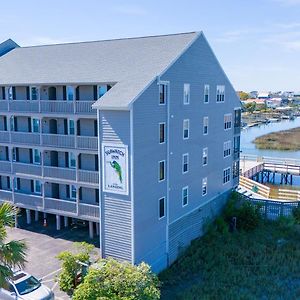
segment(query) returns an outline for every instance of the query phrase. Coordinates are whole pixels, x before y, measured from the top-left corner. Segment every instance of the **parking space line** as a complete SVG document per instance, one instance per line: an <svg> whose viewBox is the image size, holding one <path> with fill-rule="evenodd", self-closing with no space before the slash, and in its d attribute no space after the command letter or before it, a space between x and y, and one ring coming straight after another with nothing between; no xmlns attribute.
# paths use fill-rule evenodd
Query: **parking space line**
<svg viewBox="0 0 300 300"><path fill-rule="evenodd" d="M59 269L48 274L42 277L41 280L42 280L56 273L57 273L63 269L61 268L59 268Z"/></svg>

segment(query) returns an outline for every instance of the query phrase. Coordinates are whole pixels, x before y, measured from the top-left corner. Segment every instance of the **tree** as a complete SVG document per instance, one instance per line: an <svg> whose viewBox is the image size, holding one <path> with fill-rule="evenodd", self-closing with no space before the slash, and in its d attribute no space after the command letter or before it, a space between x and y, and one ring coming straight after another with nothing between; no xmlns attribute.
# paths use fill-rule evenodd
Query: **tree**
<svg viewBox="0 0 300 300"><path fill-rule="evenodd" d="M151 272L150 268L147 264L143 263L137 266L134 266L126 262L119 262L113 259L102 259L98 264L90 268L88 273L83 282L76 288L72 300L107 300L111 299L116 300L156 300L160 299L159 282L157 276Z"/></svg>
<svg viewBox="0 0 300 300"><path fill-rule="evenodd" d="M239 98L242 100L246 100L250 98L248 93L241 91L239 93Z"/></svg>
<svg viewBox="0 0 300 300"><path fill-rule="evenodd" d="M5 243L7 236L6 226L14 226L15 221L15 217L18 209L7 203L3 203L0 207L0 286L3 287L8 279L13 276L13 268L23 268L26 262L26 252L27 248L25 242L21 240L17 241L15 240Z"/></svg>

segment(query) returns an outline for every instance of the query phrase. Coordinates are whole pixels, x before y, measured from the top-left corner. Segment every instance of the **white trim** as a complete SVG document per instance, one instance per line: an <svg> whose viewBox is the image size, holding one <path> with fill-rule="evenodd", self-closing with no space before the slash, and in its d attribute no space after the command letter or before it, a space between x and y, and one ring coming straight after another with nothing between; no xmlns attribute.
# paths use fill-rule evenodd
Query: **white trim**
<svg viewBox="0 0 300 300"><path fill-rule="evenodd" d="M202 180L202 186L201 193L203 197L207 195L208 191L208 177L203 177ZM203 194L203 187L206 186L206 192L207 193Z"/></svg>
<svg viewBox="0 0 300 300"><path fill-rule="evenodd" d="M184 83L183 88L183 105L189 105L190 103L190 84L188 83ZM185 101L187 98L187 102Z"/></svg>
<svg viewBox="0 0 300 300"><path fill-rule="evenodd" d="M166 143L166 122L160 122L159 125L159 144L161 145ZM163 125L164 125L164 141L162 142L160 142L160 126Z"/></svg>
<svg viewBox="0 0 300 300"><path fill-rule="evenodd" d="M205 104L209 104L210 94L210 85L208 84L204 84L204 93L203 103ZM208 101L206 103L205 99L206 93L205 92L206 92L205 88L208 87L208 95L207 93L208 97Z"/></svg>
<svg viewBox="0 0 300 300"><path fill-rule="evenodd" d="M158 181L159 183L165 181L166 177L166 160L162 160L158 162ZM163 167L164 171L163 171L164 173L164 178L160 180L160 163L164 162L162 163L164 163L164 169Z"/></svg>
<svg viewBox="0 0 300 300"><path fill-rule="evenodd" d="M209 131L209 117L208 116L204 116L203 119L203 131L202 129L203 135L208 135ZM205 125L206 122L205 122L207 119L207 126L206 124L207 130L206 134L204 131Z"/></svg>
<svg viewBox="0 0 300 300"><path fill-rule="evenodd" d="M189 153L186 153L182 154L182 174L185 174L189 172ZM187 157L187 171L184 171L184 158Z"/></svg>
<svg viewBox="0 0 300 300"><path fill-rule="evenodd" d="M203 149L202 158L202 166L207 166L208 164L208 147L204 147ZM206 157L206 164L204 164L204 157ZM204 156L204 154L206 151L206 156Z"/></svg>
<svg viewBox="0 0 300 300"><path fill-rule="evenodd" d="M133 141L134 136L133 111L133 107L131 107L130 112L130 153L129 158L130 156L130 177L129 175L130 185L131 205L131 247L132 251L131 255L132 264L136 263L135 262L135 217L134 219L135 213L134 192L134 139Z"/></svg>
<svg viewBox="0 0 300 300"><path fill-rule="evenodd" d="M226 167L228 168L223 169L223 175L222 179L223 185L225 185L231 182L231 167ZM229 180L225 182L224 183L225 176L224 175L225 171L228 171L229 169L229 175L228 173L229 179Z"/></svg>
<svg viewBox="0 0 300 300"><path fill-rule="evenodd" d="M216 103L225 103L225 86L224 84L222 85L217 85L216 87ZM223 99L222 101L218 101L217 98L218 100L218 96L220 96L222 98L223 95ZM220 93L217 92L220 91Z"/></svg>
<svg viewBox="0 0 300 300"><path fill-rule="evenodd" d="M184 119L183 122L183 140L185 140L189 139L190 135L190 119ZM188 136L186 137L184 136L185 132L185 122L187 122L187 128Z"/></svg>
<svg viewBox="0 0 300 300"><path fill-rule="evenodd" d="M184 207L188 205L189 201L189 186L186 186L182 188L182 199L181 197L182 203L182 207ZM187 200L186 204L184 204L184 203L184 190L188 191L187 192L187 196L186 194Z"/></svg>
<svg viewBox="0 0 300 300"><path fill-rule="evenodd" d="M223 157L224 159L230 157L231 155L232 145L232 141L230 140L228 140L224 142L223 145ZM225 151L228 151L229 149L229 154L225 155Z"/></svg>
<svg viewBox="0 0 300 300"><path fill-rule="evenodd" d="M168 89L167 110L167 172L166 197L166 244L167 264L168 266L169 264L169 233L170 213L169 211L170 207L169 203L170 195L170 136L171 138L170 131L170 116L171 96L170 98L171 92L170 88L170 84L168 81Z"/></svg>
<svg viewBox="0 0 300 300"><path fill-rule="evenodd" d="M227 131L232 129L233 118L232 117L232 113L227 113L225 114L224 115L224 121L223 119L224 124L223 129L224 127L224 131ZM228 122L225 122L225 119L226 117L230 117L230 127L226 128L225 129L225 124Z"/></svg>
<svg viewBox="0 0 300 300"><path fill-rule="evenodd" d="M158 84L158 102L159 106L165 106L167 101L168 101L168 92L169 94L168 87L168 83L163 81L159 81ZM163 85L164 86L163 93L164 97L164 101L162 104L160 101L160 95L161 91L160 90Z"/></svg>
<svg viewBox="0 0 300 300"><path fill-rule="evenodd" d="M161 220L165 218L166 216L166 197L162 197L158 199L158 220ZM164 206L164 214L161 218L160 215L160 200L162 200L163 198Z"/></svg>

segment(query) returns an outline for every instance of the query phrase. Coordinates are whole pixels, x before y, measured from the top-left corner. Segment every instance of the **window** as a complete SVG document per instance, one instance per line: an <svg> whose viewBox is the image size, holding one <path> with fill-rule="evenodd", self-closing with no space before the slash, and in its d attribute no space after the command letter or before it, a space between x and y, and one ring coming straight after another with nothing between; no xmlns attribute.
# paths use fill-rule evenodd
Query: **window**
<svg viewBox="0 0 300 300"><path fill-rule="evenodd" d="M165 143L165 123L159 123L159 142L160 144Z"/></svg>
<svg viewBox="0 0 300 300"><path fill-rule="evenodd" d="M185 83L184 86L183 102L184 105L186 105L190 103L190 84Z"/></svg>
<svg viewBox="0 0 300 300"><path fill-rule="evenodd" d="M39 98L39 89L36 87L31 87L30 90L30 99L33 100L38 100Z"/></svg>
<svg viewBox="0 0 300 300"><path fill-rule="evenodd" d="M36 133L40 132L40 120L35 118L33 118L32 121L32 132Z"/></svg>
<svg viewBox="0 0 300 300"><path fill-rule="evenodd" d="M160 161L159 164L159 181L163 181L165 178L165 161Z"/></svg>
<svg viewBox="0 0 300 300"><path fill-rule="evenodd" d="M74 135L75 133L75 123L73 119L69 119L69 123L68 132L69 135Z"/></svg>
<svg viewBox="0 0 300 300"><path fill-rule="evenodd" d="M224 117L224 130L228 130L231 129L232 123L232 114L225 114Z"/></svg>
<svg viewBox="0 0 300 300"><path fill-rule="evenodd" d="M101 98L108 90L108 86L106 85L99 85L98 88L98 98Z"/></svg>
<svg viewBox="0 0 300 300"><path fill-rule="evenodd" d="M205 135L209 134L208 133L209 118L208 117L204 117L203 120L203 134Z"/></svg>
<svg viewBox="0 0 300 300"><path fill-rule="evenodd" d="M231 154L231 141L226 141L225 143L224 141L223 150L223 156L224 158L230 156Z"/></svg>
<svg viewBox="0 0 300 300"><path fill-rule="evenodd" d="M15 131L15 118L16 117L12 116L10 118L10 127L11 131Z"/></svg>
<svg viewBox="0 0 300 300"><path fill-rule="evenodd" d="M67 100L72 101L75 99L75 90L73 86L67 86Z"/></svg>
<svg viewBox="0 0 300 300"><path fill-rule="evenodd" d="M37 149L33 149L32 153L33 159L33 163L36 164L40 164L41 162L41 154L39 150Z"/></svg>
<svg viewBox="0 0 300 300"><path fill-rule="evenodd" d="M17 151L15 147L13 147L12 150L12 159L14 162L17 161Z"/></svg>
<svg viewBox="0 0 300 300"><path fill-rule="evenodd" d="M203 166L207 165L208 163L208 148L203 148Z"/></svg>
<svg viewBox="0 0 300 300"><path fill-rule="evenodd" d="M204 103L209 103L209 85L207 84L205 85L204 86Z"/></svg>
<svg viewBox="0 0 300 300"><path fill-rule="evenodd" d="M189 119L185 119L184 121L183 119L183 139L188 139L189 137Z"/></svg>
<svg viewBox="0 0 300 300"><path fill-rule="evenodd" d="M182 206L186 206L188 203L188 186L187 186L183 188L182 191Z"/></svg>
<svg viewBox="0 0 300 300"><path fill-rule="evenodd" d="M202 196L205 196L207 193L207 177L206 177L202 179Z"/></svg>
<svg viewBox="0 0 300 300"><path fill-rule="evenodd" d="M223 85L217 85L216 97L216 101L219 102L224 102L225 100L225 86Z"/></svg>
<svg viewBox="0 0 300 300"><path fill-rule="evenodd" d="M11 85L9 88L8 86L8 100L14 100L14 89Z"/></svg>
<svg viewBox="0 0 300 300"><path fill-rule="evenodd" d="M74 153L70 152L68 158L69 156L69 168L76 168L76 158Z"/></svg>
<svg viewBox="0 0 300 300"><path fill-rule="evenodd" d="M223 184L225 184L229 182L230 180L230 167L229 167L223 170Z"/></svg>
<svg viewBox="0 0 300 300"><path fill-rule="evenodd" d="M69 186L70 190L70 199L76 199L77 193L76 186L72 185Z"/></svg>
<svg viewBox="0 0 300 300"><path fill-rule="evenodd" d="M14 183L14 190L17 190L15 191L20 190L20 178L16 178L16 177L13 179Z"/></svg>
<svg viewBox="0 0 300 300"><path fill-rule="evenodd" d="M163 219L161 218L165 217L165 198L163 197L164 198L160 198L159 201L159 219Z"/></svg>
<svg viewBox="0 0 300 300"><path fill-rule="evenodd" d="M34 180L34 193L39 194L41 194L41 182L38 180Z"/></svg>
<svg viewBox="0 0 300 300"><path fill-rule="evenodd" d="M241 109L235 109L234 112L234 127L237 128L241 127Z"/></svg>
<svg viewBox="0 0 300 300"><path fill-rule="evenodd" d="M165 84L159 84L159 103L160 105L164 105L166 103L167 99L167 87L169 87Z"/></svg>
<svg viewBox="0 0 300 300"><path fill-rule="evenodd" d="M239 161L235 161L233 164L233 170L232 175L233 173L233 178L235 178L239 176L239 163L240 163Z"/></svg>
<svg viewBox="0 0 300 300"><path fill-rule="evenodd" d="M188 171L189 158L189 154L187 153L185 154L183 154L182 159L182 171L183 173L187 173Z"/></svg>

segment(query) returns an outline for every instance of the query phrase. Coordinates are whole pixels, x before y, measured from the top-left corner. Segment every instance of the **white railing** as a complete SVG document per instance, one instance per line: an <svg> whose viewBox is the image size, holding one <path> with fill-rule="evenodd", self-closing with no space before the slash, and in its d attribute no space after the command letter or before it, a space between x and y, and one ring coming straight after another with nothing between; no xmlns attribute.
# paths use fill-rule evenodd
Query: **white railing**
<svg viewBox="0 0 300 300"><path fill-rule="evenodd" d="M79 206L79 211L78 215L82 217L91 217L97 219L99 219L100 216L99 207L100 206L87 204L80 203Z"/></svg>
<svg viewBox="0 0 300 300"><path fill-rule="evenodd" d="M22 193L16 193L15 191L14 196L14 203L18 206L31 207L36 209L37 208L43 209L43 201L42 197L37 195L33 195Z"/></svg>
<svg viewBox="0 0 300 300"><path fill-rule="evenodd" d="M11 202L12 202L12 192L8 190L0 190L0 201Z"/></svg>
<svg viewBox="0 0 300 300"><path fill-rule="evenodd" d="M37 176L41 176L42 174L42 169L40 165L36 165L28 163L13 162L13 172L17 174L28 174Z"/></svg>
<svg viewBox="0 0 300 300"><path fill-rule="evenodd" d="M99 172L95 171L79 170L78 171L78 181L81 182L85 182L94 184L98 184L99 182Z"/></svg>
<svg viewBox="0 0 300 300"><path fill-rule="evenodd" d="M9 138L9 132L7 131L0 131L0 142L4 142L8 143L10 139Z"/></svg>
<svg viewBox="0 0 300 300"><path fill-rule="evenodd" d="M48 134L43 134L42 137L42 144L45 146L53 146L65 148L74 148L75 146L75 139L74 135L71 136L69 135Z"/></svg>
<svg viewBox="0 0 300 300"><path fill-rule="evenodd" d="M6 100L0 100L0 111L2 111L7 112L8 110L8 101Z"/></svg>
<svg viewBox="0 0 300 300"><path fill-rule="evenodd" d="M75 169L65 168L56 167L48 166L44 166L44 177L53 178L58 178L63 179L76 181L76 173Z"/></svg>
<svg viewBox="0 0 300 300"><path fill-rule="evenodd" d="M300 164L300 160L298 159L284 158L276 157L260 156L248 154L243 154L240 156L240 160L247 160L260 162L265 163L272 163L294 165L299 166Z"/></svg>
<svg viewBox="0 0 300 300"><path fill-rule="evenodd" d="M264 185L250 179L243 176L240 176L240 178L239 182L240 186L252 191L252 192L260 195L266 198L269 198L270 192L270 188Z"/></svg>
<svg viewBox="0 0 300 300"><path fill-rule="evenodd" d="M39 112L39 103L38 101L22 100L15 100L9 102L9 111L16 112Z"/></svg>
<svg viewBox="0 0 300 300"><path fill-rule="evenodd" d="M83 136L77 136L77 147L81 149L97 150L98 148L98 139L97 137Z"/></svg>
<svg viewBox="0 0 300 300"><path fill-rule="evenodd" d="M41 100L41 112L48 113L74 113L74 106L73 101L68 101L48 100L50 101Z"/></svg>
<svg viewBox="0 0 300 300"><path fill-rule="evenodd" d="M83 113L96 114L96 110L92 109L92 104L96 101L82 101L80 100L75 102L76 108L76 113Z"/></svg>
<svg viewBox="0 0 300 300"><path fill-rule="evenodd" d="M278 192L278 199L283 200L292 201L290 200L295 200L299 201L300 199L300 191L296 190L279 189Z"/></svg>
<svg viewBox="0 0 300 300"><path fill-rule="evenodd" d="M11 132L11 141L17 143L25 144L29 144L40 145L40 135L35 133L21 132Z"/></svg>
<svg viewBox="0 0 300 300"><path fill-rule="evenodd" d="M45 198L45 210L49 210L54 211L58 213L62 212L62 211L70 213L78 215L77 214L77 206L76 202L58 199L50 198Z"/></svg>
<svg viewBox="0 0 300 300"><path fill-rule="evenodd" d="M11 162L9 161L2 161L1 159L0 164L0 171L2 172L11 173Z"/></svg>

